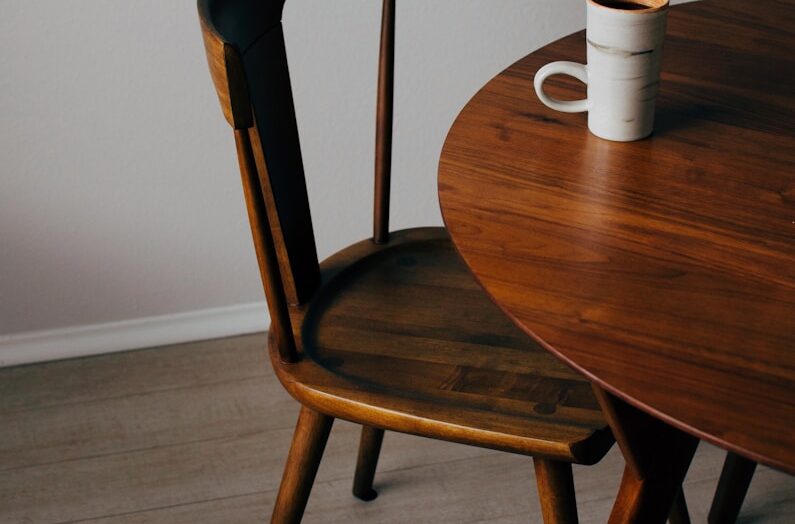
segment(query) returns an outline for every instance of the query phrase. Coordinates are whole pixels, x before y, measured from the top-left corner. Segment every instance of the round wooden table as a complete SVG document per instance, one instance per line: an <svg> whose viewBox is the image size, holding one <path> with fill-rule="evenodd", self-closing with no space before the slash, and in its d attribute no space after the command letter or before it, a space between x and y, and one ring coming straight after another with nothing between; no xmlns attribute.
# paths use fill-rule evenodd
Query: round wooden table
<svg viewBox="0 0 795 524"><path fill-rule="evenodd" d="M521 328L592 380L624 454L642 473L646 445L637 444L649 413L673 431L702 438L758 462L795 474L795 79L795 7L792 3L707 0L670 9L655 130L651 138L631 143L612 143L588 134L585 114L563 114L544 107L533 92L532 77L542 65L557 60L585 61L585 33L573 34L525 57L487 83L464 108L449 132L439 163L439 193L443 217L458 251L491 297ZM558 98L583 98L584 86L569 78L548 80L547 91Z"/></svg>

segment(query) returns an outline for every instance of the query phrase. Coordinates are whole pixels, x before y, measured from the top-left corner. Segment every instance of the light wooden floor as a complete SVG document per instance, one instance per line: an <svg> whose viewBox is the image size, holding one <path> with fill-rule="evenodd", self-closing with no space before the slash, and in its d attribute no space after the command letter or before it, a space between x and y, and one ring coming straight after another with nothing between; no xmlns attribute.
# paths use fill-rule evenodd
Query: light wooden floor
<svg viewBox="0 0 795 524"><path fill-rule="evenodd" d="M297 413L297 404L282 390L266 362L263 334L0 370L0 522L5 523L230 523L268 522ZM392 433L387 433L376 479L379 498L366 504L349 495L358 439L358 425L336 422L308 505L305 522L440 523L496 523L541 522L530 458ZM740 521L746 523L795 523L795 481L791 477L763 467L758 470ZM577 467L575 471L581 523L604 523L618 484L623 461L616 448L595 467ZM684 487L695 523L703 522L724 455L722 451L702 443Z"/></svg>

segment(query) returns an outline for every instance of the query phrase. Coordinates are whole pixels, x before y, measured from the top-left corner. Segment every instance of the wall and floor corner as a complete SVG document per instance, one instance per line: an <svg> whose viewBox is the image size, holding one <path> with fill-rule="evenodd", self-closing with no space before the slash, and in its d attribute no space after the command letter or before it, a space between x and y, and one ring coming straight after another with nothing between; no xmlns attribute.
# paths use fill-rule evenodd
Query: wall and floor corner
<svg viewBox="0 0 795 524"><path fill-rule="evenodd" d="M0 0L4 11L0 21L0 249L0 366L216 337L265 329L268 323L242 201L231 132L222 119L206 67L193 0L177 2L81 0L78 10L74 3ZM441 223L436 196L436 163L446 132L461 107L486 80L524 54L584 26L583 0L407 0L398 2L392 228ZM285 28L311 202L321 258L368 235L371 221L374 108L380 2L357 0L289 0L284 14Z"/></svg>

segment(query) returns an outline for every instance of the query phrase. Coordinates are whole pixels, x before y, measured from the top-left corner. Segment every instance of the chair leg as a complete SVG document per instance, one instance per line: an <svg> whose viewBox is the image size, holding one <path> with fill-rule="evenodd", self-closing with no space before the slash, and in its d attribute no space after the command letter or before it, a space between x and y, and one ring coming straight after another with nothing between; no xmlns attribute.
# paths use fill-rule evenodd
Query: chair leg
<svg viewBox="0 0 795 524"><path fill-rule="evenodd" d="M376 468L382 444L384 434L384 430L363 425L362 429L353 487L353 493L355 497L365 501L371 501L377 497L377 493L373 488L373 482Z"/></svg>
<svg viewBox="0 0 795 524"><path fill-rule="evenodd" d="M733 524L738 516L756 467L756 462L750 460L733 453L729 452L725 461L716 491L708 517L708 523L713 524Z"/></svg>
<svg viewBox="0 0 795 524"><path fill-rule="evenodd" d="M538 458L534 458L534 464L537 482L538 492L542 510L544 524L577 524L578 520L576 501L571 464L563 462Z"/></svg>
<svg viewBox="0 0 795 524"><path fill-rule="evenodd" d="M689 524L691 523L684 493L682 489L680 488L679 492L675 499L670 512L668 520L670 524Z"/></svg>
<svg viewBox="0 0 795 524"><path fill-rule="evenodd" d="M333 418L302 406L297 423L271 520L271 524L291 524L300 523L314 480L333 422Z"/></svg>

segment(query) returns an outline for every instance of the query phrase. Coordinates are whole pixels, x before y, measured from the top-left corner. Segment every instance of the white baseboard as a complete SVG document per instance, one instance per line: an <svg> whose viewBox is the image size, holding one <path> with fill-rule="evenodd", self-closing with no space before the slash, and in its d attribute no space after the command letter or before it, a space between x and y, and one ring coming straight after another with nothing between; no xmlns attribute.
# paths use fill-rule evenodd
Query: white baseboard
<svg viewBox="0 0 795 524"><path fill-rule="evenodd" d="M7 335L0 335L0 367L123 351L266 331L270 322L265 302L254 303L202 310L102 324L72 327Z"/></svg>

